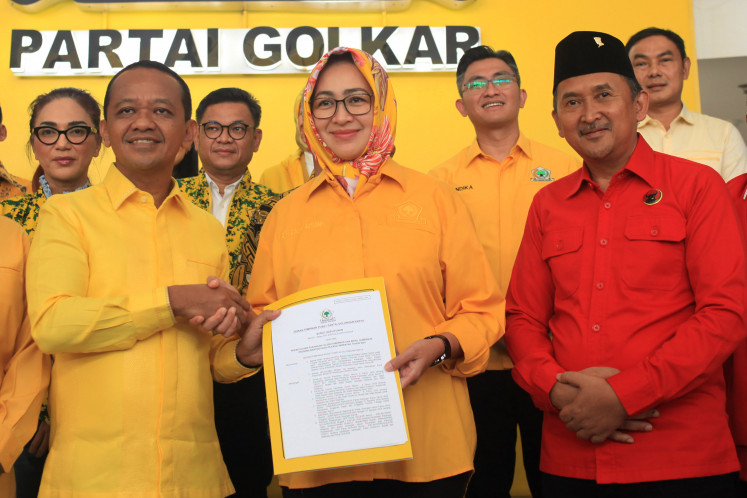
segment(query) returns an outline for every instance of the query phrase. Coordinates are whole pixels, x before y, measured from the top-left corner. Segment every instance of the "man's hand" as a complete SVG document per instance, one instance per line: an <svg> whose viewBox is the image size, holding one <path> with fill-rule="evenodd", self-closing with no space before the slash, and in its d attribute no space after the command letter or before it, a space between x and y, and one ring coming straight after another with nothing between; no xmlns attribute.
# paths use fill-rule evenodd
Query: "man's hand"
<svg viewBox="0 0 747 498"><path fill-rule="evenodd" d="M562 410L566 406L574 400L578 392L578 388L569 384L557 382L553 387L550 393L550 401L558 410ZM617 369L612 367L598 366L593 367L589 367L580 371L580 373L606 379L621 372Z"/></svg>
<svg viewBox="0 0 747 498"><path fill-rule="evenodd" d="M550 400L553 406L560 411L572 402L576 397L579 390L577 387L566 384L560 382L556 382L550 392Z"/></svg>
<svg viewBox="0 0 747 498"><path fill-rule="evenodd" d="M188 319L192 324L201 326L206 330L212 330L228 337L239 331L241 325L248 322L247 313L251 309L247 301L242 298L234 288L216 277L210 276L205 284L183 285L176 285L168 287L170 305L175 316L180 316Z"/></svg>
<svg viewBox="0 0 747 498"><path fill-rule="evenodd" d="M252 318L247 328L242 332L240 340L236 348L236 354L241 363L245 365L259 366L263 364L262 343L262 338L263 326L270 321L274 320L281 314L280 310L266 310Z"/></svg>
<svg viewBox="0 0 747 498"><path fill-rule="evenodd" d="M649 432L653 430L653 425L647 420L659 416L658 410L653 409L642 414L626 419L618 429L612 432L608 439L622 443L633 443L634 439L631 435L621 431L644 432ZM557 382L553 387L550 393L550 400L557 409L561 410L570 404L575 398L579 391L579 389L573 385ZM594 376L605 379L614 375L621 371L612 367L608 367L596 366L587 368L578 372L584 374Z"/></svg>
<svg viewBox="0 0 747 498"><path fill-rule="evenodd" d="M560 410L560 417L568 429L574 431L580 439L589 440L593 443L601 443L613 434L617 429L622 427L628 416L614 391L605 379L599 377L578 372L565 372L557 375L558 382L576 387L580 390L573 401Z"/></svg>

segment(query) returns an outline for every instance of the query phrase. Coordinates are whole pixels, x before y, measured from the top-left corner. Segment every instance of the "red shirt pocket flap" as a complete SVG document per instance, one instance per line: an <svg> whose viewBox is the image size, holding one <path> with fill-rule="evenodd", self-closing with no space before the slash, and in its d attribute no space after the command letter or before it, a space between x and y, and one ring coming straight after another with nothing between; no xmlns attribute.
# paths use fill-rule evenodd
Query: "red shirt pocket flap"
<svg viewBox="0 0 747 498"><path fill-rule="evenodd" d="M685 239L686 235L686 229L684 221L681 218L669 216L656 216L647 215L643 216L632 216L627 219L625 230L625 237L629 240L639 240L658 241L679 242Z"/></svg>
<svg viewBox="0 0 747 498"><path fill-rule="evenodd" d="M575 227L553 230L546 235L543 240L542 257L545 260L564 254L574 252L579 250L582 244L583 236L583 227Z"/></svg>

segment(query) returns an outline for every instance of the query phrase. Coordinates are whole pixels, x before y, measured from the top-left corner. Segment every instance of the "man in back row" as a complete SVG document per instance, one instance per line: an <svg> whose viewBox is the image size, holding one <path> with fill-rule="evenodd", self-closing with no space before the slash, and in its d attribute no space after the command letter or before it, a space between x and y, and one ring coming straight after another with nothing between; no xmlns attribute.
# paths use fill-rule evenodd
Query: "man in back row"
<svg viewBox="0 0 747 498"><path fill-rule="evenodd" d="M456 102L456 108L463 117L468 117L475 130L476 140L453 157L429 173L453 186L466 203L502 294L506 292L530 203L535 193L546 185L578 169L580 163L569 155L527 138L519 129L519 113L527 98L514 57L507 51L495 51L485 45L466 50L458 65L456 81L460 97ZM469 483L467 498L491 497L510 498L516 457L517 423L520 429L524 465L530 490L535 498L540 497L539 466L542 413L534 407L528 394L515 383L511 376L512 364L501 339L492 349L487 371L467 380L477 431L477 448L474 462L475 474Z"/></svg>
<svg viewBox="0 0 747 498"><path fill-rule="evenodd" d="M655 150L705 164L715 169L726 182L747 171L747 152L744 141L735 126L726 121L689 110L681 100L684 82L689 75L691 61L686 55L684 42L680 36L671 31L652 27L640 31L632 36L626 44L626 49L635 71L636 78L649 95L649 107L647 115L638 125L638 130L650 146Z"/></svg>
<svg viewBox="0 0 747 498"><path fill-rule="evenodd" d="M241 254L243 242L249 230L259 232L260 225L253 221L256 209L261 206L265 215L278 199L268 187L254 183L248 168L254 154L258 151L262 137L260 104L250 93L238 88L222 88L209 93L195 109L198 126L196 142L202 168L196 176L180 180L179 184L195 205L215 216L225 227L225 240L229 254L231 282L242 296L248 284L254 254ZM216 426L222 454L238 498L258 498L266 496L266 489L272 480L273 470L267 420L267 413L263 372L234 383L214 382L213 393Z"/></svg>

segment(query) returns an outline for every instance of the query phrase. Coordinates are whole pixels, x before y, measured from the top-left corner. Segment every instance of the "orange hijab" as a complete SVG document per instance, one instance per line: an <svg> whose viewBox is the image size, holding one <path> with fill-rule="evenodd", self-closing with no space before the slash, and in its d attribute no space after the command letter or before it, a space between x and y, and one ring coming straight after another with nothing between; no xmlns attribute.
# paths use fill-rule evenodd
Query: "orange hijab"
<svg viewBox="0 0 747 498"><path fill-rule="evenodd" d="M394 140L396 125L396 99L386 71L370 54L354 48L337 47L324 55L312 71L305 88L303 96L303 114L302 125L305 138L320 167L329 177L337 180L352 198L358 192L371 176L376 175L381 167L392 154L394 147ZM373 110L374 116L371 134L362 155L351 161L342 160L324 144L314 124L314 119L311 113L310 102L318 77L332 54L350 53L356 66L371 87L374 95Z"/></svg>

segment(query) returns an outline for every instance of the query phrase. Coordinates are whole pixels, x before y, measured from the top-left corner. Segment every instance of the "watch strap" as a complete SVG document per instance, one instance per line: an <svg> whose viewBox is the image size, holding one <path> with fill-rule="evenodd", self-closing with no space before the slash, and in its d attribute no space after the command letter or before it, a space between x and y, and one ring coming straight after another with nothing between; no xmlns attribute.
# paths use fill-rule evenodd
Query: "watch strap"
<svg viewBox="0 0 747 498"><path fill-rule="evenodd" d="M451 358L451 348L450 341L445 336L438 334L432 335L425 338L426 339L439 339L443 342L444 346L444 353L435 359L431 366L435 366L439 364L445 360Z"/></svg>

